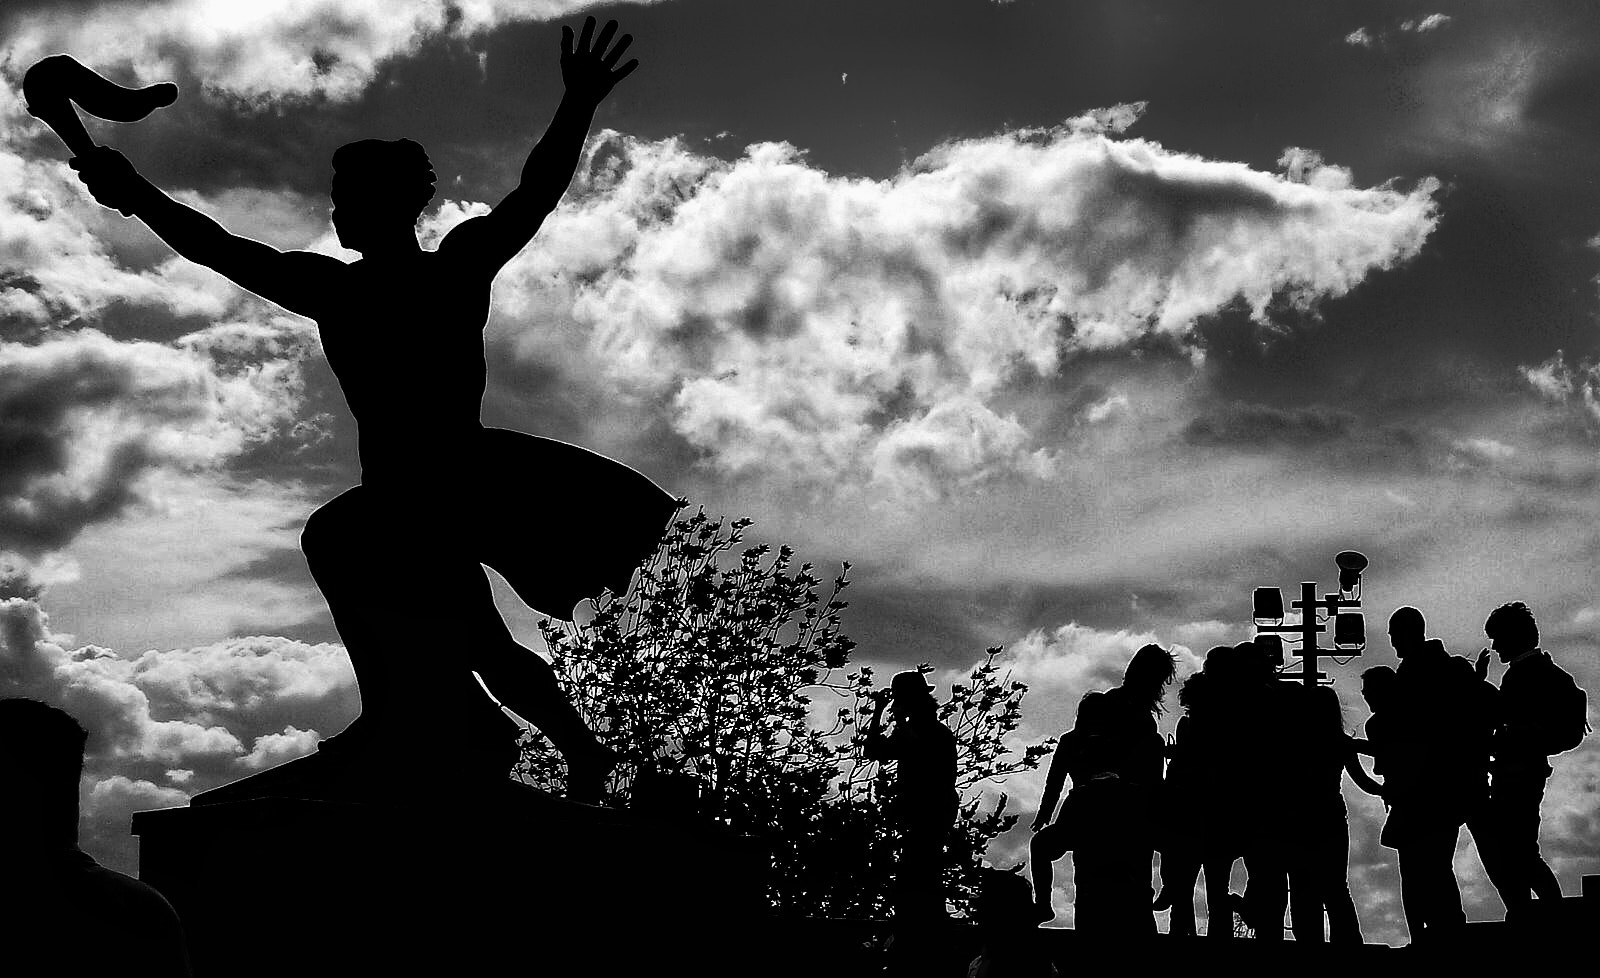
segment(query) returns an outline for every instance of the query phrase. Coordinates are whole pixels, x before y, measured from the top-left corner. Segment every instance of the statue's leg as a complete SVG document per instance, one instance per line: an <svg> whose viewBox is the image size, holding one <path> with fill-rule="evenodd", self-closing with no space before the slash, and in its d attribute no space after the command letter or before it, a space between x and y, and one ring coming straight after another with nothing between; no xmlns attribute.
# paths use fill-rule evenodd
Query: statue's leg
<svg viewBox="0 0 1600 978"><path fill-rule="evenodd" d="M460 595L462 616L471 624L470 663L493 695L512 711L537 728L559 749L567 763L567 795L576 800L591 802L600 800L606 778L616 763L616 755L598 741L559 686L554 669L536 653L514 641L494 603L490 582L481 567L474 566L471 593Z"/></svg>

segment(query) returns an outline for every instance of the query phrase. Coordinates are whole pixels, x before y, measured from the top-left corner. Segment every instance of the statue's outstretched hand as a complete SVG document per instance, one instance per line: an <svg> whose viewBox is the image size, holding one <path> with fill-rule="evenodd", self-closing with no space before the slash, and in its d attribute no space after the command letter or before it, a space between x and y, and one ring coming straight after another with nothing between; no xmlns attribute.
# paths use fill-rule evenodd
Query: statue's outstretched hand
<svg viewBox="0 0 1600 978"><path fill-rule="evenodd" d="M122 153L108 146L97 146L92 151L72 157L69 162L96 201L105 206L118 209L126 216L131 215L134 201L144 182L131 163Z"/></svg>
<svg viewBox="0 0 1600 978"><path fill-rule="evenodd" d="M574 44L574 33L571 27L563 26L560 64L566 91L597 104L605 98L616 84L638 67L638 59L632 59L618 68L617 63L632 41L631 35L624 34L607 54L606 49L617 29L617 21L611 20L594 38L595 18L591 16L586 18L580 34Z"/></svg>

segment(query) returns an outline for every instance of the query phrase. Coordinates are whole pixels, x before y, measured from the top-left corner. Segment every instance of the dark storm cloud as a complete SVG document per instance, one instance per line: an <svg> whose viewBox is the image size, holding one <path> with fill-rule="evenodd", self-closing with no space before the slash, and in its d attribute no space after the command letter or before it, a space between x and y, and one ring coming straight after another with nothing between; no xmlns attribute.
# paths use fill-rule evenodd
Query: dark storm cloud
<svg viewBox="0 0 1600 978"><path fill-rule="evenodd" d="M1240 404L1223 411L1196 418L1184 429L1184 437L1190 444L1259 447L1286 445L1321 445L1331 440L1348 438L1357 423L1357 417L1350 412L1321 407L1310 407L1286 409L1256 404Z"/></svg>
<svg viewBox="0 0 1600 978"><path fill-rule="evenodd" d="M0 344L0 450L7 462L0 470L0 546L34 555L64 545L88 525L116 517L140 498L139 481L155 469L210 469L286 427L298 396L298 377L290 362L228 376L199 354L150 344L122 344L95 333L81 333L30 346Z"/></svg>
<svg viewBox="0 0 1600 978"><path fill-rule="evenodd" d="M87 350L82 355L32 369L0 360L0 453L8 462L0 471L0 539L6 546L31 553L57 548L75 536L82 527L117 514L135 498L133 483L154 460L146 438L136 434L106 451L100 471L71 486L59 489L43 483L66 479L72 458L72 444L79 436L68 420L78 410L108 409L137 391L136 367ZM192 404L185 410L181 394L163 407L158 401L151 421L156 425L198 418L199 405Z"/></svg>

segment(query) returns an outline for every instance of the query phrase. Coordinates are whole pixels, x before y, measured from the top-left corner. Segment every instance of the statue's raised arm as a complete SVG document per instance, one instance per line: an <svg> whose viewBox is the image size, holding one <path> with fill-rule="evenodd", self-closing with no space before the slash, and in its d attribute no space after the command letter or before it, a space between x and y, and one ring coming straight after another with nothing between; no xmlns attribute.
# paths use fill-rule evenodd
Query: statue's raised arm
<svg viewBox="0 0 1600 978"><path fill-rule="evenodd" d="M530 242L549 213L554 210L572 180L595 110L613 88L639 65L635 58L618 67L618 63L633 39L626 33L607 51L618 25L612 20L594 37L596 19L588 16L576 41L571 27L563 27L560 61L565 91L554 118L530 154L522 170L520 184L487 215L465 221L449 232L439 249L479 264L491 276Z"/></svg>
<svg viewBox="0 0 1600 978"><path fill-rule="evenodd" d="M99 146L68 161L98 202L139 218L180 255L219 272L243 288L294 313L319 319L338 292L338 277L347 267L343 261L325 255L298 251L282 252L265 243L230 233L210 217L170 197L137 172L125 156L111 147Z"/></svg>
<svg viewBox="0 0 1600 978"><path fill-rule="evenodd" d="M75 155L68 161L98 202L141 219L177 252L226 276L240 286L294 312L317 317L336 292L342 262L327 256L301 252L284 253L260 242L230 234L212 219L168 197L137 172L123 154L93 142L73 107L74 102L95 117L120 122L136 122L155 109L172 104L178 94L176 86L166 82L139 89L127 89L104 78L68 55L49 56L27 69L22 84L29 112L51 127Z"/></svg>

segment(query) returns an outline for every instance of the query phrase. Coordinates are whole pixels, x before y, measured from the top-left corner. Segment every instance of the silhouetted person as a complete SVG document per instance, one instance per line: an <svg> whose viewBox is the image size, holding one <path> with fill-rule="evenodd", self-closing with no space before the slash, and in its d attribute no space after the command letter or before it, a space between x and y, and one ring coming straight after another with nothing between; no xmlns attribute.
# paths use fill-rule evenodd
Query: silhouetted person
<svg viewBox="0 0 1600 978"><path fill-rule="evenodd" d="M6 789L0 813L0 973L20 975L69 974L125 974L180 977L191 973L180 922L169 903L151 886L102 866L78 847L79 791L87 734L72 716L57 708L30 699L0 699L0 784Z"/></svg>
<svg viewBox="0 0 1600 978"><path fill-rule="evenodd" d="M1283 941L1283 919L1289 903L1289 870L1297 835L1291 814L1297 799L1294 772L1301 760L1295 747L1296 733L1303 725L1302 687L1279 680L1277 663L1253 640L1234 646L1240 686L1233 704L1236 722L1233 751L1249 772L1247 796L1256 814L1243 850L1248 878L1241 909L1259 941Z"/></svg>
<svg viewBox="0 0 1600 978"><path fill-rule="evenodd" d="M1192 849L1178 844L1175 859L1163 854L1161 904L1174 906L1172 929L1179 933L1192 932L1194 882L1198 865L1204 869L1209 938L1232 938L1237 901L1229 891L1233 863L1245 855L1258 820L1256 768L1251 764L1252 742L1262 734L1252 726L1259 718L1260 698L1247 664L1233 646L1216 646L1207 652L1201 672L1187 678L1178 696L1186 714L1180 719L1172 750L1173 760L1168 775L1174 799L1164 816L1188 823ZM1186 828L1174 827L1168 833L1181 832Z"/></svg>
<svg viewBox="0 0 1600 978"><path fill-rule="evenodd" d="M1482 805L1487 788L1487 745L1485 734L1491 724L1492 691L1477 678L1470 661L1449 654L1440 640L1427 638L1425 619L1418 609L1403 606L1390 616L1389 638L1402 663L1396 671L1391 748L1383 748L1384 794L1392 806L1381 837L1382 844L1397 850L1403 904L1413 942L1437 945L1459 933L1465 921L1453 860L1461 825Z"/></svg>
<svg viewBox="0 0 1600 978"><path fill-rule="evenodd" d="M1540 646L1537 622L1525 604L1515 601L1492 611L1483 627L1492 644L1479 655L1479 674L1486 672L1491 650L1508 667L1500 683L1492 745L1491 784L1483 819L1473 824L1485 867L1506 906L1508 922L1527 923L1536 897L1541 905L1561 898L1560 884L1540 853L1538 837L1542 797L1552 770L1548 755L1576 747L1586 733L1586 704L1581 690Z"/></svg>
<svg viewBox="0 0 1600 978"><path fill-rule="evenodd" d="M1373 774L1388 777L1390 773L1386 764L1398 763L1398 733L1395 728L1399 721L1396 703L1397 675L1392 667L1382 665L1369 668L1361 674L1361 695L1369 710L1369 716L1364 725L1365 738L1352 738L1352 745L1358 754L1365 754L1373 758ZM1387 810L1392 789L1386 781L1379 786Z"/></svg>
<svg viewBox="0 0 1600 978"><path fill-rule="evenodd" d="M1038 813L1032 825L1033 836L1029 844L1029 861L1034 903L1033 921L1045 922L1056 916L1052 905L1053 863L1081 845L1099 844L1104 833L1112 826L1123 796L1120 783L1122 764L1116 741L1110 734L1110 716L1103 691L1090 691L1079 700L1073 728L1060 735L1048 770ZM1065 803L1056 811L1068 778L1073 785Z"/></svg>
<svg viewBox="0 0 1600 978"><path fill-rule="evenodd" d="M966 972L967 978L1058 978L1060 973L1051 960L1032 917L1033 897L1027 880L1011 872L986 868L982 873L974 915L983 942L978 955L969 965Z"/></svg>
<svg viewBox="0 0 1600 978"><path fill-rule="evenodd" d="M1036 830L1045 833L1044 841L1030 847L1035 887L1039 918L1051 917L1049 862L1070 847L1074 850L1075 930L1096 937L1129 937L1155 933L1150 889L1154 846L1152 811L1163 775L1165 745L1156 727L1155 715L1161 710L1165 689L1175 677L1175 659L1157 644L1140 648L1130 661L1121 684L1092 701L1089 693L1080 704L1079 724L1088 723L1089 736L1052 761ZM1062 769L1073 776L1074 788L1056 830L1041 825L1058 796L1063 773L1054 773L1055 795L1050 792L1052 773Z"/></svg>
<svg viewBox="0 0 1600 978"><path fill-rule="evenodd" d="M880 695L863 744L866 758L896 764L894 793L890 810L900 844L892 902L897 920L922 921L945 917L944 867L945 845L956 818L959 800L956 790L956 737L939 719L932 689L918 671L899 672L892 680L888 699ZM885 704L893 711L894 729L886 735L882 728Z"/></svg>
<svg viewBox="0 0 1600 978"><path fill-rule="evenodd" d="M614 761L562 695L549 665L510 638L480 563L497 569L528 605L555 617L570 618L575 603L606 590L625 593L632 571L660 540L673 500L631 469L576 447L481 425L478 414L487 379L483 340L494 276L532 239L571 181L595 108L638 62L616 65L632 38L625 34L607 54L616 22L594 35L595 20L588 17L575 44L572 29L563 28L561 67L566 92L550 125L527 159L519 185L491 211L454 226L434 252L420 248L416 221L433 196L434 172L422 147L411 140L360 140L335 152L332 221L341 244L363 255L353 264L310 252L285 252L235 235L151 185L117 151L102 147L71 161L98 201L137 215L175 250L269 301L317 321L324 352L358 424L362 482L314 512L301 535L302 549L357 672L364 712L346 731L320 745L318 754L197 797L196 804L269 794L336 797L382 789L423 769L449 770L459 787L502 783L516 757L517 726L484 695L473 672L512 710L538 727L565 755L571 797L597 798Z"/></svg>
<svg viewBox="0 0 1600 978"><path fill-rule="evenodd" d="M1349 834L1347 812L1341 788L1342 775L1347 772L1356 785L1370 794L1381 795L1383 788L1362 769L1354 741L1345 731L1339 698L1331 687L1306 688L1296 685L1287 690L1298 701L1300 722L1291 739L1297 763L1282 772L1292 786L1290 806L1279 816L1292 825L1289 867L1292 930L1297 942L1322 942L1324 938L1323 915L1326 910L1329 941L1338 944L1362 944L1363 937L1348 883Z"/></svg>
<svg viewBox="0 0 1600 978"><path fill-rule="evenodd" d="M1202 837L1207 827L1203 822L1209 801L1210 788L1205 779L1205 765L1198 746L1203 738L1196 731L1196 713L1203 713L1208 684L1216 681L1203 670L1188 676L1178 690L1178 701L1185 714L1179 718L1174 735L1166 750L1168 761L1160 797L1158 838L1161 857L1160 873L1161 887L1152 909L1158 912L1170 910L1169 935L1192 936L1197 933L1194 905L1195 886L1202 870Z"/></svg>

